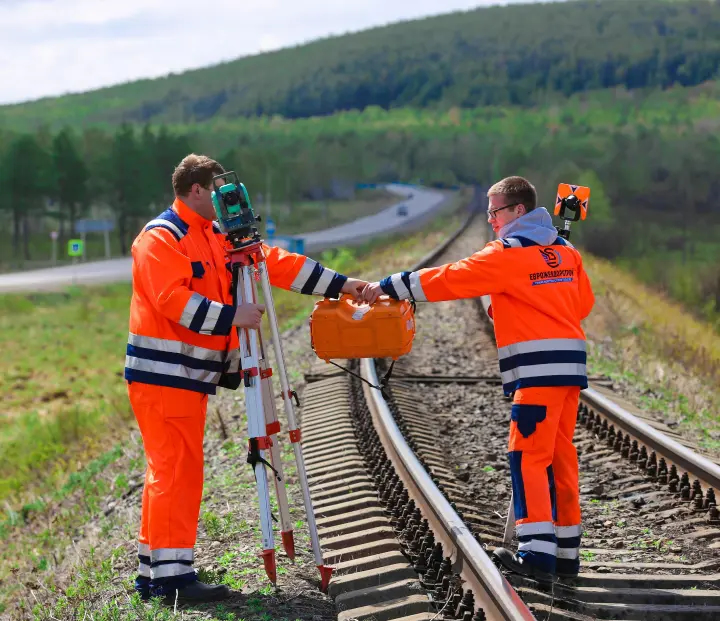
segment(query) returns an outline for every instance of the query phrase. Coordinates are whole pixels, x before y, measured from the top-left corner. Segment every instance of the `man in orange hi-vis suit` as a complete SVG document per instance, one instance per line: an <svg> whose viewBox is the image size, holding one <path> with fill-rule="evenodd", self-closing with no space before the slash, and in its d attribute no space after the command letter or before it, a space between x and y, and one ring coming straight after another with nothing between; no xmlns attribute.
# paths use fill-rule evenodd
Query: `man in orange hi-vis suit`
<svg viewBox="0 0 720 621"><path fill-rule="evenodd" d="M536 189L523 177L508 177L489 189L488 219L498 237L476 253L453 264L396 274L366 287L362 297L371 304L383 293L395 298L430 302L490 295L504 393L513 397L510 429L509 454L519 548L516 555L501 547L494 554L509 570L543 579L577 576L579 568L579 551L581 535L577 453L572 441L575 428L580 390L587 387L586 364L586 339L580 323L591 311L595 299L578 251L557 233L547 209L536 206Z"/></svg>
<svg viewBox="0 0 720 621"><path fill-rule="evenodd" d="M199 582L192 566L203 484L203 439L208 395L215 394L217 386L235 389L240 385L240 360L238 336L234 327L258 328L265 307L255 304L233 305L232 277L225 239L216 222L211 197L211 179L225 172L221 165L207 157L192 154L183 159L171 176L176 198L173 205L146 225L132 244L133 283L125 373L130 401L141 431L148 464L142 502L142 519L139 537L139 574L134 585L143 598L163 595L167 601L196 602L218 601L231 595L226 585L207 585ZM304 256L265 246L266 261L271 284L288 290L329 297L345 293L358 297L367 283L345 277Z"/></svg>

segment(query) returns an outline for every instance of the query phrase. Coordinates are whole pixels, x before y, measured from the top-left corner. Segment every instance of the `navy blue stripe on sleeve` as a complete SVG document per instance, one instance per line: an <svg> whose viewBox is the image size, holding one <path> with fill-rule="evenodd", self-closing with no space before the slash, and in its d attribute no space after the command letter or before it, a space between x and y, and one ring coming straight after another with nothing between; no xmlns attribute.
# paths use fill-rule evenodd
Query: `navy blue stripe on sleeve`
<svg viewBox="0 0 720 621"><path fill-rule="evenodd" d="M410 283L410 278L411 272L406 271L401 273L401 279L403 283L406 287L409 293L409 297L414 300L414 295Z"/></svg>
<svg viewBox="0 0 720 621"><path fill-rule="evenodd" d="M236 308L231 305L223 305L223 307L218 318L216 325L212 332L213 335L229 335L232 328L232 322L235 315Z"/></svg>
<svg viewBox="0 0 720 621"><path fill-rule="evenodd" d="M199 333L202 327L211 304L211 301L207 298L203 298L189 326L189 329L195 332Z"/></svg>
<svg viewBox="0 0 720 621"><path fill-rule="evenodd" d="M329 298L338 298L340 294L342 288L345 284L347 280L347 276L342 275L336 273L333 278L324 295Z"/></svg>
<svg viewBox="0 0 720 621"><path fill-rule="evenodd" d="M313 269L313 271L307 279L300 292L303 294L309 295L312 294L324 270L323 266L317 262Z"/></svg>
<svg viewBox="0 0 720 621"><path fill-rule="evenodd" d="M380 286L384 293L394 299L396 300L400 299L396 291L392 282L392 278L393 277L389 276L379 282Z"/></svg>

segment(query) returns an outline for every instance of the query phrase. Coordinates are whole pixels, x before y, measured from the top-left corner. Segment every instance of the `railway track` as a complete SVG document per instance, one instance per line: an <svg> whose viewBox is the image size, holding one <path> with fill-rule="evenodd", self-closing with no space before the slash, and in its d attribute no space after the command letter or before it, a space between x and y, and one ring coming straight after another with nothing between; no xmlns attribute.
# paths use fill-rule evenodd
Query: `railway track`
<svg viewBox="0 0 720 621"><path fill-rule="evenodd" d="M423 621L452 618L473 621L488 619L720 619L720 521L713 492L720 484L720 467L667 427L619 400L599 377L582 395L576 437L580 461L584 533L581 573L577 580L545 585L528 578L502 573L489 558L493 548L508 542L511 533L506 530L510 477L503 465L509 407L498 386L496 361L450 366L482 371L463 375L440 372L412 359L417 350L438 346L431 340L417 341L409 361L399 360L386 396L332 366L319 362L308 376L303 402L303 447L325 562L337 567L328 592L335 600L341 621L356 619ZM483 230L469 221L448 242L425 257L415 268L455 258L446 254L464 234ZM386 362L365 360L345 363L374 385ZM659 546L646 545L647 536L659 537Z"/></svg>

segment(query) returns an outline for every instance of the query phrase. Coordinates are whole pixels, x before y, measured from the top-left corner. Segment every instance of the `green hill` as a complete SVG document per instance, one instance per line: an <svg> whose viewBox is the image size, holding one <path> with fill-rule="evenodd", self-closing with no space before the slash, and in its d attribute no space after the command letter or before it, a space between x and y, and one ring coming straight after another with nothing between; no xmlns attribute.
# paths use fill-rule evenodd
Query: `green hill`
<svg viewBox="0 0 720 621"><path fill-rule="evenodd" d="M0 107L0 127L30 128L42 121L55 127L66 124L138 122L189 123L217 117L228 118L279 115L288 118L317 116L374 105L387 109L401 107L471 107L508 104L526 106L588 90L620 86L630 89L694 85L718 77L720 62L720 5L706 0L626 0L581 1L485 8L401 23L259 55L159 79L142 80L86 93Z"/></svg>

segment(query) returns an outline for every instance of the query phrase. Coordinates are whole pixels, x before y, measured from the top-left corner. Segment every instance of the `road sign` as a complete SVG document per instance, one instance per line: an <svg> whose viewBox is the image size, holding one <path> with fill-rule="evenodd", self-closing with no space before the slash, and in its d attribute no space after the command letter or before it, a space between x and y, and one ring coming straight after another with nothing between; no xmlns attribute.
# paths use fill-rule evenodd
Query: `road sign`
<svg viewBox="0 0 720 621"><path fill-rule="evenodd" d="M81 219L75 222L75 232L79 234L86 233L113 231L115 227L113 220L103 220Z"/></svg>
<svg viewBox="0 0 720 621"><path fill-rule="evenodd" d="M276 229L275 222L271 219L267 218L269 219L266 219L266 231L269 237L270 236L274 236Z"/></svg>
<svg viewBox="0 0 720 621"><path fill-rule="evenodd" d="M289 236L280 236L273 238L271 245L276 246L295 253L304 254L305 242L304 238L301 238Z"/></svg>
<svg viewBox="0 0 720 621"><path fill-rule="evenodd" d="M84 244L82 240L73 239L68 241L68 255L72 257L83 256Z"/></svg>

